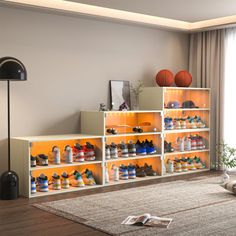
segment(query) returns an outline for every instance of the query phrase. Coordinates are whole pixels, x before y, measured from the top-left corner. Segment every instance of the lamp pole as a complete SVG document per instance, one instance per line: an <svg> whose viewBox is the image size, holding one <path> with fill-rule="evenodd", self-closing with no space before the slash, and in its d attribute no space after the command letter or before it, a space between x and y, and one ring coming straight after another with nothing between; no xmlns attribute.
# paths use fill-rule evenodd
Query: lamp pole
<svg viewBox="0 0 236 236"><path fill-rule="evenodd" d="M11 146L10 137L10 82L11 81L7 80L7 101L8 117L8 170L10 173L11 167L10 159L11 155L11 148L10 144Z"/></svg>

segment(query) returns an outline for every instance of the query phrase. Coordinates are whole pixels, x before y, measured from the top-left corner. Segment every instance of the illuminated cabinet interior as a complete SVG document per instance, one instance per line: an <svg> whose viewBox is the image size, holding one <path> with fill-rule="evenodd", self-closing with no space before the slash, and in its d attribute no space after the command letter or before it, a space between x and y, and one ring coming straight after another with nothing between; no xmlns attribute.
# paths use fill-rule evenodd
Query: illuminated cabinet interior
<svg viewBox="0 0 236 236"><path fill-rule="evenodd" d="M157 109L163 111L163 129L164 151L163 156L164 168L167 176L171 174L171 165L178 162L182 163L186 161L191 166L192 161L195 165L195 168L193 167L188 170L184 168L178 169L172 173L184 174L193 171L201 172L210 169L210 89L206 88L190 88L168 87L148 87L143 89L139 99L141 109Z"/></svg>
<svg viewBox="0 0 236 236"><path fill-rule="evenodd" d="M31 137L20 137L12 138L12 159L11 161L12 169L19 174L20 184L20 195L31 198L81 190L134 182L205 171L209 171L210 159L210 138L209 134L210 128L210 89L155 88L144 88L140 98L140 105L143 110L137 111L81 111L81 130L82 134L70 135L41 136ZM75 143L85 147L86 143L92 144L94 152L94 159L79 161L74 156L70 162L65 158L70 155L65 155L66 146L74 148ZM77 172L84 174L86 170L91 171L96 184L92 184L85 182L84 186L74 186L74 173ZM119 173L119 166L130 167L135 167L136 171L136 178L118 179L116 177ZM32 192L32 179L37 180L42 174L48 177L48 187L47 191L40 191L38 182L34 192ZM55 189L57 182L51 180L55 173L63 180L62 176L65 171L70 176L67 188ZM141 170L146 166L151 167L152 171L145 176L139 176L137 169ZM60 163L56 163L52 157L52 151L55 146L58 148L60 156L56 160ZM45 155L48 159L47 165L42 165L44 160L40 157ZM42 163L38 162L32 166L32 159L34 162L34 156L38 160L42 159ZM122 148L123 143L126 145L126 149ZM172 163L172 169L170 163Z"/></svg>

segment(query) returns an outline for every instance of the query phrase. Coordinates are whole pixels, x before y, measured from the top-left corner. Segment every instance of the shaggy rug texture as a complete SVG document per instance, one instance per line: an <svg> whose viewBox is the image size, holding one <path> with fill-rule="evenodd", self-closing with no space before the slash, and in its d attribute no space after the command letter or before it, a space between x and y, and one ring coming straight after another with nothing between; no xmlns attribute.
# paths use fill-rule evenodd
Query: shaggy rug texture
<svg viewBox="0 0 236 236"><path fill-rule="evenodd" d="M151 235L236 235L236 196L222 188L219 184L219 177L213 176L204 176L200 177L152 185L105 193L97 194L38 204L34 204L36 207L46 211L83 224L112 235L138 236ZM173 218L173 221L168 229L160 228L121 225L121 223L128 215L138 215L148 213L153 215Z"/></svg>

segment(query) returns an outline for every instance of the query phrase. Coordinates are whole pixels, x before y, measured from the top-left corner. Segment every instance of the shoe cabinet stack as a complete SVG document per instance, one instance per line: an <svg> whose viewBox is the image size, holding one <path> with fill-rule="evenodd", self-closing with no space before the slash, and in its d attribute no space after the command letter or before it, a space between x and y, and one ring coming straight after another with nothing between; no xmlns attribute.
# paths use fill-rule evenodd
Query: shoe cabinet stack
<svg viewBox="0 0 236 236"><path fill-rule="evenodd" d="M162 157L163 153L162 144L163 143L162 136L162 111L150 111L106 111L102 112L94 111L85 111L81 112L81 129L82 133L87 133L95 135L102 135L104 142L103 152L105 155L105 146L114 143L117 145L123 142L127 144L131 141L135 144L138 140L141 142L148 140L150 142L151 140L156 148L156 153L152 154L140 155L137 154L133 157L120 157L115 159L113 158L107 159L104 154L104 169L107 169L109 173L111 173L112 165L118 166L123 165L128 166L129 164L134 165L143 166L146 162L149 166L151 165L153 169L157 174L156 176L137 177L134 179L114 181L111 180L104 185L112 185L158 178L162 175ZM143 132L134 132L133 129L137 127L141 128ZM114 129L117 134L106 132L110 129Z"/></svg>
<svg viewBox="0 0 236 236"><path fill-rule="evenodd" d="M190 88L168 87L150 87L144 88L139 98L140 108L144 110L154 109L163 111L163 115L162 119L163 125L162 133L164 142L171 143L175 150L172 152L164 150L162 159L163 157L164 169L167 165L167 161L170 160L185 158L190 158L199 157L204 164L204 168L202 169L195 170L195 172L200 172L209 170L210 162L210 89L206 88ZM203 148L197 148L193 150L182 150L180 151L175 149L177 138L191 137L201 137L204 144ZM176 126L174 126L170 129L165 128L164 122L166 118L172 118L173 123L176 118L185 121L186 126L176 128ZM200 117L204 124L204 128L200 125L193 126L189 126L188 120L185 119L188 117L196 117ZM176 174L183 174L192 173L192 170L187 172L175 173ZM162 148L165 149L163 142ZM190 106L182 106L188 104ZM165 175L169 175L167 172ZM183 104L184 102L188 103Z"/></svg>
<svg viewBox="0 0 236 236"><path fill-rule="evenodd" d="M89 135L83 135L62 135L48 136L22 137L12 138L11 143L12 156L11 157L11 164L12 170L16 171L19 175L19 179L20 195L30 198L55 194L67 192L71 192L80 190L85 189L96 188L103 185L103 172L102 168L103 164L103 140L101 136ZM70 173L72 171L76 170L82 172L87 169L92 171L97 184L93 186L77 187L70 187L69 189L53 190L50 189L48 192L38 192L31 194L31 176L36 178L42 173L50 179L53 174L56 173L60 175L64 172ZM85 142L89 142L94 145L96 159L93 161L75 162L68 164L62 161L62 155L64 148L68 145L72 146L76 143L83 145L87 144ZM45 154L47 157L51 151L53 146L59 146L61 153L61 163L57 165L52 163L49 160L48 166L41 166L31 167L31 155L36 156L39 154Z"/></svg>

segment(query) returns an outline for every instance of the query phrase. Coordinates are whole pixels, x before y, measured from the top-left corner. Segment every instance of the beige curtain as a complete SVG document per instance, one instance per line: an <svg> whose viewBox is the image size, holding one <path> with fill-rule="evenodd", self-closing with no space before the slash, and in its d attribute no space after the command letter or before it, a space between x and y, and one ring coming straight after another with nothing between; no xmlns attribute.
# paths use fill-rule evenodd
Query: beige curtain
<svg viewBox="0 0 236 236"><path fill-rule="evenodd" d="M223 115L224 83L224 79L225 37L225 29L218 30L214 30L205 32L194 33L190 35L189 67L189 70L192 74L196 81L197 87L207 87L211 88L211 117L210 121L211 137L210 143L211 153L211 168L218 168L219 161L216 156L215 148L217 143L221 142L223 139Z"/></svg>

